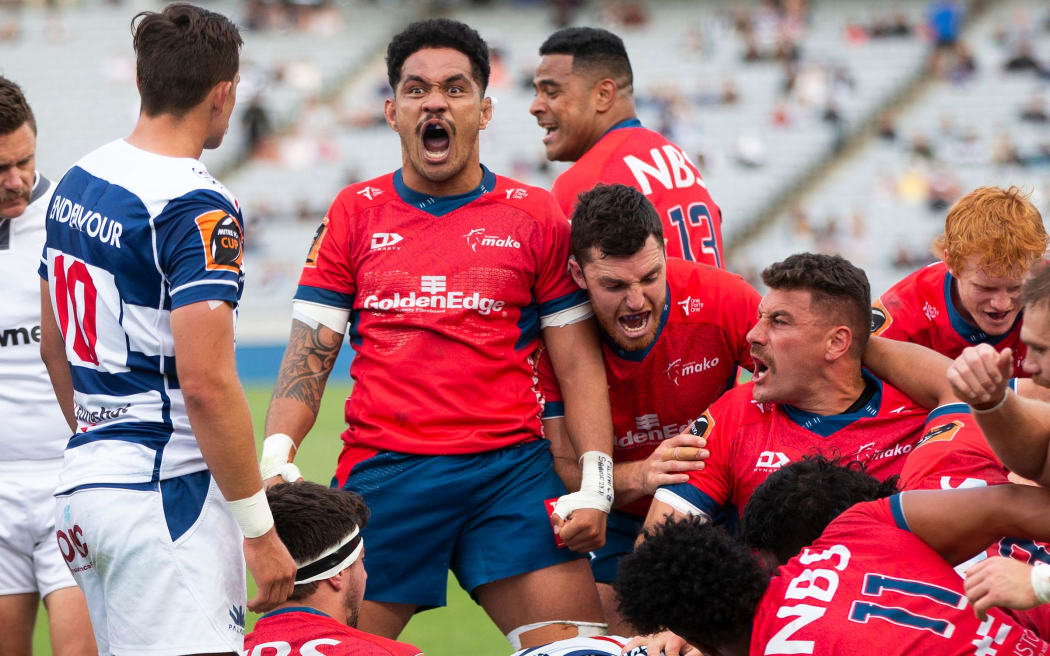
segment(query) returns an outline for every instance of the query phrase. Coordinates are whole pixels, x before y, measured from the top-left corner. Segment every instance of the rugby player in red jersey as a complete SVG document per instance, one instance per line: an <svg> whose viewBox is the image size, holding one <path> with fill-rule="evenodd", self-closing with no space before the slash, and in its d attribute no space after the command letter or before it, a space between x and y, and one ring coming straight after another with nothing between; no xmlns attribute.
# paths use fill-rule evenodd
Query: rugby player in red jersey
<svg viewBox="0 0 1050 656"><path fill-rule="evenodd" d="M721 227L721 211L712 199L698 170L684 151L659 134L642 126L635 113L632 70L622 39L603 29L575 26L554 32L539 49L541 59L534 76L535 99L529 111L546 132L543 140L548 160L576 162L555 181L552 191L565 213L570 216L579 196L599 182L627 184L641 190L654 205L664 225L668 256L724 267Z"/></svg>
<svg viewBox="0 0 1050 656"><path fill-rule="evenodd" d="M276 654L325 654L329 656L422 656L422 651L417 647L360 631L356 627L367 579L364 545L360 532L367 523L368 509L359 495L309 482L301 482L273 485L266 491L278 535L288 548L298 567L293 591L286 602L259 618L252 632L245 637L244 652L247 656L272 656Z"/></svg>
<svg viewBox="0 0 1050 656"><path fill-rule="evenodd" d="M772 472L814 450L866 463L869 473L881 479L900 473L907 453L919 439L927 411L897 390L862 368L861 359L868 336L870 297L866 274L839 256L795 254L763 271L763 280L769 289L759 305L758 321L747 336L756 371L752 381L723 395L699 419L693 429L705 439L709 456L702 471L689 472L689 482L663 486L656 491L645 525L662 523L667 515L705 515L710 517L744 507L753 490Z"/></svg>
<svg viewBox="0 0 1050 656"><path fill-rule="evenodd" d="M688 480L684 472L701 467L703 439L685 432L701 411L734 385L737 366L752 368L746 335L755 320L760 295L737 275L703 264L666 257L661 219L645 196L631 186L602 184L582 194L572 217L571 241L574 258L569 267L578 285L587 290L600 326L605 367L613 413L615 497L604 546L592 553L591 564L611 634L629 635L633 632L619 621L612 589L619 557L631 551L657 486ZM545 392L544 430L551 442L557 468L569 489L576 489L581 481L577 454L565 437L562 402L547 359L541 356L541 380Z"/></svg>
<svg viewBox="0 0 1050 656"><path fill-rule="evenodd" d="M872 332L877 335L923 345L954 359L968 346L987 343L998 351L1011 348L1015 357L1012 376L1023 377L1024 347L1020 339L1022 314L1018 296L1023 282L1033 264L1043 256L1049 242L1039 211L1018 188L981 187L962 197L947 214L944 232L933 245L944 261L925 267L911 274L886 291L873 305Z"/></svg>
<svg viewBox="0 0 1050 656"><path fill-rule="evenodd" d="M623 563L617 587L623 613L643 630L667 629L681 635L705 653L726 656L800 654L876 653L891 656L918 654L966 655L1049 654L1050 646L994 608L981 619L968 604L962 580L952 567L1007 532L1025 539L1050 539L1050 518L1045 511L1050 491L1028 486L1004 485L968 489L913 491L855 505L829 523L818 538L770 576L769 568L747 547L697 516L657 526ZM806 509L800 498L820 505L838 499L824 477L798 477L793 495L755 493L744 517L747 525L755 503L788 504L797 509ZM808 462L792 464L766 480L770 485Z"/></svg>
<svg viewBox="0 0 1050 656"><path fill-rule="evenodd" d="M362 494L375 516L363 534L368 543L372 573L361 610L361 629L394 639L416 611L444 605L449 568L517 648L599 631L602 616L590 569L578 553L601 547L612 498L612 432L605 374L589 301L568 275L569 223L548 192L494 174L480 163L478 136L491 117L492 101L484 96L489 74L488 47L474 30L456 21L437 19L412 24L392 39L387 52L388 79L395 94L385 104L386 121L401 139L402 169L346 188L338 195L318 231L304 267L294 305L291 335L268 415L262 466L268 480L280 473L316 418L322 391L347 327L355 354L350 370L356 386L346 404L347 427L333 485ZM584 470L581 491L569 495L555 472L541 425L541 399L532 359L542 334L566 399L566 419ZM545 501L559 497L553 522L569 549L557 547Z"/></svg>

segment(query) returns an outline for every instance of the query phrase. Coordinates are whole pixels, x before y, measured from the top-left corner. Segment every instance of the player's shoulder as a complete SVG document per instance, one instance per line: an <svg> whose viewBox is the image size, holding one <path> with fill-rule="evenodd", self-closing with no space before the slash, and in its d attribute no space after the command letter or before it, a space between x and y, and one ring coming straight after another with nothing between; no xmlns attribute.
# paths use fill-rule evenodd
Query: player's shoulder
<svg viewBox="0 0 1050 656"><path fill-rule="evenodd" d="M545 218L553 216L564 221L564 216L559 209L551 192L538 186L529 185L515 179L495 174L492 189L486 192L485 197L487 201L514 208L536 218Z"/></svg>
<svg viewBox="0 0 1050 656"><path fill-rule="evenodd" d="M748 382L737 386L727 391L712 404L705 413L712 420L715 425L722 424L724 428L728 426L742 426L746 424L769 422L777 409L777 405L773 403L761 403L754 400L753 395L754 383Z"/></svg>
<svg viewBox="0 0 1050 656"><path fill-rule="evenodd" d="M340 207L350 214L381 206L387 203L399 200L394 181L394 171L368 180L354 183L346 186L337 194L333 205Z"/></svg>
<svg viewBox="0 0 1050 656"><path fill-rule="evenodd" d="M63 178L63 183L72 176L87 175L122 189L136 198L147 210L151 216L163 213L173 207L179 207L186 202L202 202L240 214L240 205L233 193L210 173L205 165L197 159L185 157L171 157L140 149L121 139L102 146L81 158Z"/></svg>
<svg viewBox="0 0 1050 656"><path fill-rule="evenodd" d="M943 296L943 289L948 271L945 263L941 261L925 266L909 274L893 285L880 297L884 300L891 298L903 300L909 300L934 296Z"/></svg>
<svg viewBox="0 0 1050 656"><path fill-rule="evenodd" d="M679 291L703 293L713 298L732 300L744 297L740 300L745 300L749 297L757 297L757 292L741 275L704 263L689 261L678 258L667 258L667 279L673 293ZM719 304L713 303L712 308Z"/></svg>
<svg viewBox="0 0 1050 656"><path fill-rule="evenodd" d="M353 627L345 626L344 628L347 636L358 642L368 643L376 648L375 654L387 654L390 656L418 656L423 653L421 649L411 644L398 641L362 631Z"/></svg>
<svg viewBox="0 0 1050 656"><path fill-rule="evenodd" d="M916 416L927 417L929 411L916 403L902 391L887 382L872 375L881 387L881 405L877 416L881 417L888 416L898 416L903 417Z"/></svg>

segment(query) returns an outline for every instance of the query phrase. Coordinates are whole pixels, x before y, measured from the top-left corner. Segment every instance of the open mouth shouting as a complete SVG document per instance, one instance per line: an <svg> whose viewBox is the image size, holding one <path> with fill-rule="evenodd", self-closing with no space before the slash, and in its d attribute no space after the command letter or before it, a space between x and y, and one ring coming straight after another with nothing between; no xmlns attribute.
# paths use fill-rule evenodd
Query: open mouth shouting
<svg viewBox="0 0 1050 656"><path fill-rule="evenodd" d="M984 311L984 313L990 322L995 323L1001 323L1005 321L1009 315L1011 311L1003 311L999 312L993 311Z"/></svg>
<svg viewBox="0 0 1050 656"><path fill-rule="evenodd" d="M618 325L620 329L628 339L638 339L646 336L649 332L652 315L651 311L647 310L637 313L620 315L617 320Z"/></svg>
<svg viewBox="0 0 1050 656"><path fill-rule="evenodd" d="M422 140L424 160L432 164L440 164L445 162L449 157L451 145L451 135L449 127L439 119L432 119L425 122L422 131Z"/></svg>
<svg viewBox="0 0 1050 656"><path fill-rule="evenodd" d="M759 357L755 353L751 353L754 364L754 368L752 380L756 385L760 385L770 374L771 370L768 364Z"/></svg>

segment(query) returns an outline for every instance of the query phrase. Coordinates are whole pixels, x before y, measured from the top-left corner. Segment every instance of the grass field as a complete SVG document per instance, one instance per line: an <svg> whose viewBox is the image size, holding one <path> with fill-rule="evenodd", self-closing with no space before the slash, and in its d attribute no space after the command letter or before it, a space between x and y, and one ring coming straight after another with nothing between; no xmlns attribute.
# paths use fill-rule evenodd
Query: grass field
<svg viewBox="0 0 1050 656"><path fill-rule="evenodd" d="M475 656L506 655L511 651L504 637L481 610L450 576L448 587L448 607L425 612L414 617L400 639L418 645L429 656ZM350 389L346 386L330 386L325 395L317 423L295 459L307 479L326 484L330 481L341 445L339 435L343 429L343 402ZM267 385L247 388L247 395L253 414L257 443L261 449L263 420L272 388ZM51 654L45 615L42 607L34 636L34 654ZM249 631L258 616L249 613L248 626ZM254 596L254 586L249 580L249 597Z"/></svg>

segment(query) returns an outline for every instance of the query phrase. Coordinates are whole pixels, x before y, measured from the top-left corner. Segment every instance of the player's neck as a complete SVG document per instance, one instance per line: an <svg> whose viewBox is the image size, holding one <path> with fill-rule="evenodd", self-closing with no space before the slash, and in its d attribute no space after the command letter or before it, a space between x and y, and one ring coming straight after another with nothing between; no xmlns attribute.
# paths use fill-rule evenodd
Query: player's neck
<svg viewBox="0 0 1050 656"><path fill-rule="evenodd" d="M853 406L867 389L867 384L860 371L859 364L853 363L849 366L843 361L840 366L829 368L824 377L817 386L803 403L793 405L801 410L823 416L842 414Z"/></svg>
<svg viewBox="0 0 1050 656"><path fill-rule="evenodd" d="M307 598L294 601L288 601L278 606L275 610L307 607L323 613L341 624L346 624L347 616L347 612L342 602L341 596L337 592L333 594L314 594Z"/></svg>
<svg viewBox="0 0 1050 656"><path fill-rule="evenodd" d="M481 184L484 175L478 156L471 157L461 171L449 179L440 181L431 181L419 174L406 156L403 160L402 172L402 180L407 187L413 191L435 197L441 197L452 196L467 193L475 189Z"/></svg>
<svg viewBox="0 0 1050 656"><path fill-rule="evenodd" d="M598 119L595 123L595 133L594 144L611 129L621 123L628 120L637 118L635 107L632 98L628 97L619 101L608 111L598 115Z"/></svg>
<svg viewBox="0 0 1050 656"><path fill-rule="evenodd" d="M168 113L152 117L141 113L133 131L125 140L137 148L156 154L171 157L184 157L197 159L201 156L205 139L204 130L195 125L195 122L188 117L178 119Z"/></svg>

